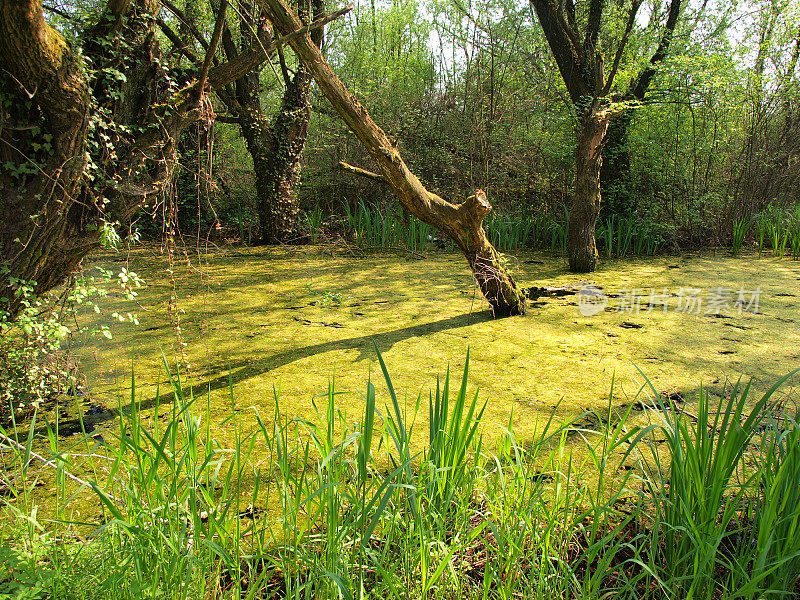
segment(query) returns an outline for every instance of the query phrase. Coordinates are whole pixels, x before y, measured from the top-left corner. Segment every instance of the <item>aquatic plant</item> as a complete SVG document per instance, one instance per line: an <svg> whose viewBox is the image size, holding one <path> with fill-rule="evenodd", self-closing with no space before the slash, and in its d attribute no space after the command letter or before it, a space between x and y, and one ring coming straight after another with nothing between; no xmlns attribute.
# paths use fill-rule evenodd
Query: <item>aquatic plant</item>
<svg viewBox="0 0 800 600"><path fill-rule="evenodd" d="M604 597L608 598L765 597L797 594L800 569L800 432L796 419L773 400L792 373L752 403L749 384L737 383L717 400L702 391L694 414L656 392L648 381L627 409L615 408L613 383L605 411L588 411L559 423L551 413L533 439L518 441L511 416L506 425L484 423L478 392L468 392L469 356L459 384L452 385L449 369L427 398L401 399L379 352L383 392L369 378L363 396L363 412L355 422L338 408L335 382L313 400L310 414L303 418L281 414L278 389L274 392L274 414L237 407L232 381L230 415L220 423L209 423L210 403L194 396L176 372L169 373L169 394L157 390L151 407L146 409L132 375L129 399L102 442L85 434L67 444L59 438L59 422L45 423L45 450L38 450L34 423L23 438L0 428L6 518L0 539L0 592L32 597L175 598L419 598ZM35 473L54 473L57 508L53 521L43 522L36 509ZM88 494L103 512L96 526L70 516L72 508ZM213 437L219 427L233 430L233 446L224 448ZM89 536L76 539L62 533L89 527ZM634 405L650 420L633 422ZM486 442L488 428L501 433L498 441Z"/></svg>
<svg viewBox="0 0 800 600"><path fill-rule="evenodd" d="M733 224L732 241L732 254L737 255L741 250L742 246L751 226L752 220L748 217L742 217L735 220Z"/></svg>

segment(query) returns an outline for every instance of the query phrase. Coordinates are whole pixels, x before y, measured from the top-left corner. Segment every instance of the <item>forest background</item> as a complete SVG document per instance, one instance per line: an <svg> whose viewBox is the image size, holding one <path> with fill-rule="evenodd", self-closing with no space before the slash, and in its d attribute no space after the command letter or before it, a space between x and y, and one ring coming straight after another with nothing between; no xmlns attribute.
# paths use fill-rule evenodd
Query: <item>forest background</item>
<svg viewBox="0 0 800 600"><path fill-rule="evenodd" d="M625 118L613 121L604 152L600 224L615 216L632 219L636 230L661 250L732 243L736 223L765 213L783 213L788 227L800 194L800 111L797 76L798 6L792 2L773 0L759 3L684 2L666 57L654 61L671 3L647 2L640 9L610 96L626 106ZM327 28L323 49L334 70L401 150L406 161L430 190L446 198L467 198L477 187L485 190L497 214L549 221L530 245L553 246L551 230L566 223L575 181L576 114L531 5L512 2L357 2L351 15ZM182 138L177 189L178 218L184 230L207 233L217 218L230 236L252 241L263 238L264 220L259 223L259 196L253 160L234 120L221 106L212 130L191 128ZM368 154L314 87L308 141L304 152L302 175L293 192L306 224L282 241L303 241L321 218L332 230L347 230L346 214L356 214L361 204L384 207L395 204L391 188L383 183L342 172L340 161L372 169ZM266 115L277 114L285 88L275 66L263 68L259 83ZM613 50L624 32L628 7L610 3L600 42ZM642 99L631 93L649 67L656 69ZM187 4L201 28L214 25L202 6ZM155 235L157 222L142 214L136 226ZM211 157L207 134L216 141ZM750 242L759 235L754 225Z"/></svg>

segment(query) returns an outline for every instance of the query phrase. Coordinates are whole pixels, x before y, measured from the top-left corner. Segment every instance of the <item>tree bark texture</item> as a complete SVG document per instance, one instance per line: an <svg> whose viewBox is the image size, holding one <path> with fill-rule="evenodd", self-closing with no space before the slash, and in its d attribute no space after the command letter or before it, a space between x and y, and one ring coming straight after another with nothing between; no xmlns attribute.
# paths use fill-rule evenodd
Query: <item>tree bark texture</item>
<svg viewBox="0 0 800 600"><path fill-rule="evenodd" d="M598 110L594 106L583 118L580 123L576 152L576 179L572 207L570 214L567 247L569 265L571 272L584 273L596 270L598 258L595 237L595 228L601 205L600 174L602 163L602 149L611 116L610 110Z"/></svg>
<svg viewBox="0 0 800 600"><path fill-rule="evenodd" d="M428 191L407 166L395 146L375 123L365 109L343 85L308 35L293 37L289 43L297 56L313 76L322 91L350 128L364 145L393 189L402 205L422 221L436 227L453 239L465 255L481 290L497 316L523 315L526 309L525 298L501 262L500 256L488 240L482 226L483 219L492 209L484 191L478 190L462 204L453 204ZM259 0L276 30L285 36L299 29L303 24L282 0Z"/></svg>
<svg viewBox="0 0 800 600"><path fill-rule="evenodd" d="M163 177L163 157L172 153L172 148L162 143L137 146L131 125L145 123L152 116L147 99L157 92L158 68L155 63L157 48L148 19L158 7L145 1L128 4L128 24L120 25L122 5L111 3L99 24L87 31L86 56L97 70L90 77L81 58L44 19L40 0L0 0L0 55L4 57L3 89L11 101L0 132L0 195L3 209L2 244L4 273L0 277L0 296L14 314L14 279L33 281L38 293L56 286L100 240L102 220L115 221L130 215L149 189ZM125 61L115 58L114 46L123 43L130 49ZM181 122L178 115L161 122L168 130ZM146 149L153 151L151 168L143 170ZM142 133L141 139L162 140L149 131ZM87 176L96 178L93 185L87 185Z"/></svg>
<svg viewBox="0 0 800 600"><path fill-rule="evenodd" d="M255 174L258 191L258 208L262 242L267 243L284 243L297 238L299 234L299 211L295 194L295 187L299 183L301 171L301 156L307 137L310 118L310 90L312 78L302 66L287 83L281 105L270 131L271 142L268 146L268 151L261 161L263 169Z"/></svg>
<svg viewBox="0 0 800 600"><path fill-rule="evenodd" d="M285 89L280 108L270 123L268 115L263 110L260 97L261 86L257 72L250 72L237 80L235 95L221 93L220 97L231 113L235 114L248 150L253 161L261 243L288 243L299 237L299 208L296 201L295 188L299 182L301 170L301 155L307 138L310 119L310 90L313 79L306 69L301 65L293 76L283 68ZM264 44L271 38L268 25L255 6L243 2L240 6L240 33L243 45L251 46L256 36ZM231 34L226 28L223 46L229 59L239 55ZM321 18L325 4L320 0L314 0L314 19ZM323 37L323 29L319 27L309 33L319 47ZM308 10L303 10L305 26L311 21Z"/></svg>
<svg viewBox="0 0 800 600"><path fill-rule="evenodd" d="M270 131L271 141L266 159L266 168L259 185L265 189L259 191L259 211L263 241L270 243L286 242L297 238L299 233L299 209L296 199L295 188L299 184L301 172L301 155L307 140L311 114L310 94L313 77L302 62L294 75L285 77L285 90L281 105ZM309 34L315 45L321 47L324 33L321 28ZM314 18L320 18L324 9L324 1L314 0ZM305 25L312 20L307 8L298 12Z"/></svg>

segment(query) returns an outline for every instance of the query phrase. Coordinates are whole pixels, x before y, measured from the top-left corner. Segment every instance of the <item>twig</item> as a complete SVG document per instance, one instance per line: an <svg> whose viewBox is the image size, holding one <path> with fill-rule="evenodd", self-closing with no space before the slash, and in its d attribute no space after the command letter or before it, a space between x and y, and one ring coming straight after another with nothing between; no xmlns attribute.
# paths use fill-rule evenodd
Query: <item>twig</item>
<svg viewBox="0 0 800 600"><path fill-rule="evenodd" d="M202 95L206 82L212 59L215 54L221 38L223 26L225 22L228 0L221 0L216 20L215 27L210 45L207 50L201 72L196 87L198 98Z"/></svg>
<svg viewBox="0 0 800 600"><path fill-rule="evenodd" d="M40 461L45 465L55 469L61 468L51 460L46 459L42 456L32 450L28 450L25 446L10 438L2 433L0 433L0 441L2 441ZM69 478L81 485L92 489L96 488L90 483L72 474L68 470L63 469L64 474ZM118 503L123 503L122 500L110 494L103 492L106 496Z"/></svg>
<svg viewBox="0 0 800 600"><path fill-rule="evenodd" d="M272 41L266 47L259 42L257 48L252 46L233 59L210 69L208 77L211 88L216 89L229 83L261 65L277 47L320 27L346 14L354 8L351 4L342 9L338 10L295 31ZM203 41L207 47L207 42Z"/></svg>
<svg viewBox="0 0 800 600"><path fill-rule="evenodd" d="M80 20L74 16L67 13L53 6L43 4L42 7L45 10L53 13L61 17L70 22L75 23L80 22Z"/></svg>
<svg viewBox="0 0 800 600"><path fill-rule="evenodd" d="M163 19L157 17L156 22L164 34L172 43L174 48L190 60L197 66L201 65L200 61L194 53L186 47L186 45L182 42L180 38Z"/></svg>
<svg viewBox="0 0 800 600"><path fill-rule="evenodd" d="M184 24L192 35L204 49L207 51L209 47L208 43L199 31L194 23L194 21L190 19L175 5L169 0L163 0L162 4L171 12Z"/></svg>
<svg viewBox="0 0 800 600"><path fill-rule="evenodd" d="M377 181L382 183L389 184L389 181L384 176L349 164L340 160L339 165L340 169L348 172L354 174Z"/></svg>

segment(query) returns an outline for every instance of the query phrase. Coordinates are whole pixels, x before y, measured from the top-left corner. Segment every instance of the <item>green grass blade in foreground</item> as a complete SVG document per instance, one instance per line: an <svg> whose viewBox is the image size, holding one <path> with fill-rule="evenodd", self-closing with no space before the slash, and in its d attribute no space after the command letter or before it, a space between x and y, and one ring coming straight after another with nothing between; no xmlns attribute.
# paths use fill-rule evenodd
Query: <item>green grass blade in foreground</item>
<svg viewBox="0 0 800 600"><path fill-rule="evenodd" d="M410 457L410 452L408 434L406 430L403 417L401 413L397 396L386 365L380 352L377 347L374 341L373 343L379 362L390 396L394 413L394 418L390 418L390 433L395 443L400 462L406 462Z"/></svg>
<svg viewBox="0 0 800 600"><path fill-rule="evenodd" d="M696 424L687 413L660 411L662 423L638 428L625 425L631 409L612 419L613 383L602 429L568 442L566 424L554 427L551 413L542 433L519 444L510 418L498 456L482 453L480 423L483 413L476 396L467 398L468 359L461 384L450 399L449 374L429 400L429 449L419 457L408 456L418 404L402 409L384 361L378 354L391 399L388 417L375 433L376 390L368 380L363 418L355 430L335 404L337 393L331 381L315 422L285 418L275 391L275 414L271 429L255 412L266 477L257 479L251 503L278 508L245 526L240 510L255 441L235 409L224 424L234 430L235 449L212 448L208 425L203 436L191 390L173 390L172 420L150 431L137 401L121 416L117 476L98 487L117 512L98 532L93 543L106 543L88 593L106 597L337 597L450 598L476 597L503 598L603 597L611 599L705 596L714 593L754 598L787 596L798 569L798 431L794 420L774 420L775 428L762 429L765 414L740 403L752 390L737 385L715 416L706 390ZM633 494L634 506L628 514L615 507L632 476L616 468L634 455L636 445L653 452L658 469L643 470L648 493ZM748 508L728 467L749 457L756 461L758 478L748 472L741 482L761 496ZM748 531L731 517L726 506L710 506L726 476L725 502L740 503L760 525ZM734 535L745 535L738 554L728 551ZM659 447L651 434L663 430L671 440ZM390 442L392 467L380 451L382 441ZM129 495L121 505L110 496L113 488ZM786 377L761 399L771 407L770 397L786 381ZM275 502L259 496L259 490L276 490ZM658 454L667 447L676 455L671 462ZM670 534L680 547L672 550L664 545ZM193 513L208 510L207 523ZM87 544L82 552L93 553L100 547ZM182 386L180 377L169 377L173 385ZM634 522L644 529L630 535ZM746 439L746 454L737 450Z"/></svg>
<svg viewBox="0 0 800 600"><path fill-rule="evenodd" d="M375 411L376 393L375 388L371 381L368 381L364 417L358 442L357 454L358 460L358 469L359 483L364 484L368 476L368 469L370 462L374 428Z"/></svg>
<svg viewBox="0 0 800 600"><path fill-rule="evenodd" d="M735 524L750 501L747 497L758 477L758 470L748 472L740 482L733 477L743 465L742 461L769 410L772 396L796 371L780 380L750 407L750 385L735 384L726 400L720 399L713 413L710 408L710 398L707 390L701 386L697 418L662 405L659 412L662 416L661 427L671 458L666 478L649 482L658 513L658 530L653 533L663 537L661 561L673 586L689 595L706 595L719 585L716 576L719 565L743 564L749 562L749 549L729 541L740 528ZM656 391L650 384L653 394L658 398ZM664 481L669 482L667 491ZM745 415L746 407L751 411Z"/></svg>

